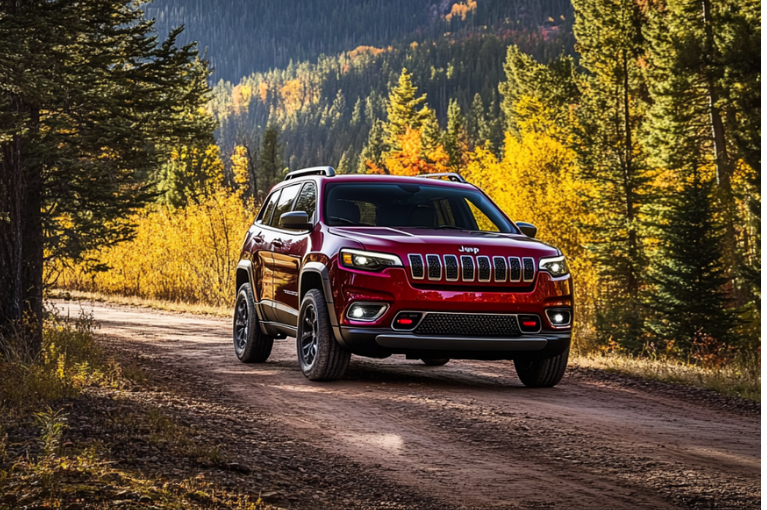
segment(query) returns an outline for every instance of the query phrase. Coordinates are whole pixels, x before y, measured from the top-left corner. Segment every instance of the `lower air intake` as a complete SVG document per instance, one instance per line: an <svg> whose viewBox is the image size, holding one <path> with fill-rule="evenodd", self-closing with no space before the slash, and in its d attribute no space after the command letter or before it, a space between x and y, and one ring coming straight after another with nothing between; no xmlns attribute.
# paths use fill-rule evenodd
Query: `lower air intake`
<svg viewBox="0 0 767 510"><path fill-rule="evenodd" d="M428 313L423 319L415 330L414 334L445 336L480 337L517 337L521 334L516 315L476 314L444 313Z"/></svg>

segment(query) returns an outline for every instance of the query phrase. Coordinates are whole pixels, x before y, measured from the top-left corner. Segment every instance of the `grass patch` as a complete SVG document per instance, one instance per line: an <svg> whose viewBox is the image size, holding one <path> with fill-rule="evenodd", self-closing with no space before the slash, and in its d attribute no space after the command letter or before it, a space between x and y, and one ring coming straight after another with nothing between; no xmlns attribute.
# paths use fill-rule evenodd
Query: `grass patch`
<svg viewBox="0 0 767 510"><path fill-rule="evenodd" d="M52 290L47 293L47 299L59 299L68 301L72 300L96 303L109 303L134 307L174 312L190 313L200 315L209 315L225 317L231 317L233 308L224 306L214 306L201 303L194 303L178 302L121 295L117 294L107 294L92 292L61 290Z"/></svg>
<svg viewBox="0 0 767 510"><path fill-rule="evenodd" d="M139 390L152 379L137 365L122 364L111 358L94 338L95 323L91 317L85 315L73 320L52 316L45 321L43 351L34 360L15 355L23 349L14 348L14 341L6 339L0 354L0 510L23 508L50 508L93 509L150 507L167 509L206 508L267 509L258 493L244 493L220 486L204 476L204 469L225 469L228 455L189 425L180 423L150 400L143 399Z"/></svg>
<svg viewBox="0 0 767 510"><path fill-rule="evenodd" d="M622 354L595 354L576 356L570 359L574 365L585 368L598 369L666 383L672 383L712 390L724 395L738 397L758 402L761 402L761 372L760 359L755 356L751 359L741 359L719 368L708 368L670 359L658 360L633 357Z"/></svg>

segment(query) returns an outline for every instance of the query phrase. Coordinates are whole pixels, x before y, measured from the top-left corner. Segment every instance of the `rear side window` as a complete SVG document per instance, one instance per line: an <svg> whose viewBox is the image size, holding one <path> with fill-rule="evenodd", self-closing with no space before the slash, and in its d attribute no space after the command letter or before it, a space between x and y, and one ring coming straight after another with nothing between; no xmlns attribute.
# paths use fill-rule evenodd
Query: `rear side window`
<svg viewBox="0 0 767 510"><path fill-rule="evenodd" d="M295 184L282 189L282 192L280 196L270 222L269 225L273 227L279 227L279 219L281 215L291 210L293 203L301 187L301 184Z"/></svg>
<svg viewBox="0 0 767 510"><path fill-rule="evenodd" d="M255 222L257 224L268 224L273 212L280 194L280 190L277 190L268 197L257 218Z"/></svg>
<svg viewBox="0 0 767 510"><path fill-rule="evenodd" d="M306 212L309 218L309 221L313 223L315 221L316 197L316 188L314 182L308 182L303 186L294 206L293 210Z"/></svg>

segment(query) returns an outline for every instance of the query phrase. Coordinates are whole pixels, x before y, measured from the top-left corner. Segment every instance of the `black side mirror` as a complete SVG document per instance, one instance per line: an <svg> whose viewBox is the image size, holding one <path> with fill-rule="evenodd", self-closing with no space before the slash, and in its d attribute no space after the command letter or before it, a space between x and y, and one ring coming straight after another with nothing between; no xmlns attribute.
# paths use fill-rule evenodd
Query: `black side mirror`
<svg viewBox="0 0 767 510"><path fill-rule="evenodd" d="M535 238L537 231L537 227L529 223L525 222L516 222L517 227L521 230L523 234L531 238Z"/></svg>
<svg viewBox="0 0 767 510"><path fill-rule="evenodd" d="M308 214L303 211L292 211L284 213L280 216L279 223L280 228L291 230L309 230L313 228L313 224L309 220Z"/></svg>

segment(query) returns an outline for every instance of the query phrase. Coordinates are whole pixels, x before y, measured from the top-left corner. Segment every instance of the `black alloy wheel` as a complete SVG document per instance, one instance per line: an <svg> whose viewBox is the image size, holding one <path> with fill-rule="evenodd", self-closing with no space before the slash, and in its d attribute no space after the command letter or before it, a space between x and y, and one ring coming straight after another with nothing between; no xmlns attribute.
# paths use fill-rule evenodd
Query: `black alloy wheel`
<svg viewBox="0 0 767 510"><path fill-rule="evenodd" d="M274 338L263 333L260 328L255 307L255 301L250 283L245 283L240 288L236 299L233 323L233 343L236 356L244 363L261 363L266 361L271 354Z"/></svg>
<svg viewBox="0 0 767 510"><path fill-rule="evenodd" d="M351 355L348 351L337 342L333 334L330 322L327 303L322 292L317 289L310 289L302 299L296 338L297 352L300 366L303 373L308 379L315 381L332 381L341 378L347 369Z"/></svg>

